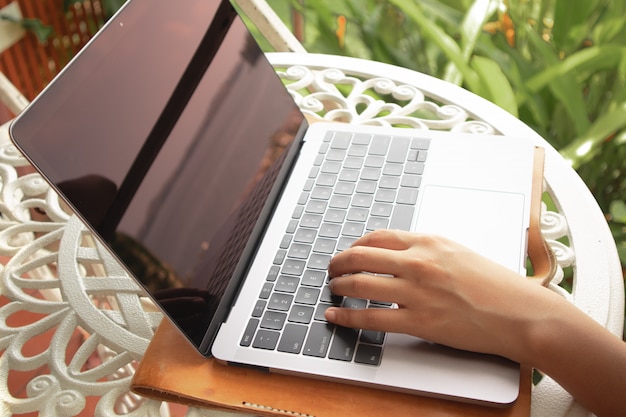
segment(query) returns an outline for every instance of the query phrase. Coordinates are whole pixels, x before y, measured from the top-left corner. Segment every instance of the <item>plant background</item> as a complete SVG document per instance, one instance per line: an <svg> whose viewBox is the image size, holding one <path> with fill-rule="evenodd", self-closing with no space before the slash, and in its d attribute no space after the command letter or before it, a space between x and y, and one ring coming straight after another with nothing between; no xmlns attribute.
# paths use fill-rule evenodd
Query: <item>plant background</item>
<svg viewBox="0 0 626 417"><path fill-rule="evenodd" d="M617 245L623 269L626 265L626 15L626 0L267 0L269 4L302 42L307 51L352 56L389 63L416 70L457 84L493 102L519 118L534 129L561 153L577 171L592 192L606 216Z"/></svg>

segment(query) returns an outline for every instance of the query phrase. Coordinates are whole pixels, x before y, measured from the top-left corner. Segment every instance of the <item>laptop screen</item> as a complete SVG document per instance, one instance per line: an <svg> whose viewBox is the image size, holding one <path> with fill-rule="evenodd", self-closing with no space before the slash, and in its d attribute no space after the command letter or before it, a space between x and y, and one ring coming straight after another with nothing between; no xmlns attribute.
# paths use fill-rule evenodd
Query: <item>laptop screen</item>
<svg viewBox="0 0 626 417"><path fill-rule="evenodd" d="M228 2L197 0L159 1L131 0L12 126L12 138L87 222L106 242L196 345L200 344L243 254L251 250L247 240L259 233L258 221L282 167L291 142L305 123L293 100Z"/></svg>

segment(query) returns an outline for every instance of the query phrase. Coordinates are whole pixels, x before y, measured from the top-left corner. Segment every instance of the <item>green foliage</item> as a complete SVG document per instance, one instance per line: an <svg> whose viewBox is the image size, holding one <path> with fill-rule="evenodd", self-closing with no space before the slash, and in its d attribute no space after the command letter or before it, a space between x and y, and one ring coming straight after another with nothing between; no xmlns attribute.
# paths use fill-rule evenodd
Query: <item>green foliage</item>
<svg viewBox="0 0 626 417"><path fill-rule="evenodd" d="M619 248L622 263L626 266L626 169L626 28L626 0L529 0L521 1L473 0L267 0L274 9L301 13L305 20L304 45L308 51L352 56L385 62L409 68L461 85L502 107L532 127L564 156L578 172L589 187L606 215ZM342 17L347 21L345 28L340 27Z"/></svg>
<svg viewBox="0 0 626 417"><path fill-rule="evenodd" d="M0 14L0 20L4 20L12 22L21 25L25 29L34 33L40 42L44 42L51 36L53 32L53 28L49 25L45 25L40 19L24 18L18 19L8 15Z"/></svg>

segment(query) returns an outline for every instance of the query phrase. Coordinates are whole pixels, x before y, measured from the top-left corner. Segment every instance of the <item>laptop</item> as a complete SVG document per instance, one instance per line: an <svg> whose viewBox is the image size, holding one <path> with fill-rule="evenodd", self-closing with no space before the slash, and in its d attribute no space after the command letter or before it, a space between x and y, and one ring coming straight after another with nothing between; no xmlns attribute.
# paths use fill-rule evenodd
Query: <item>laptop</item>
<svg viewBox="0 0 626 417"><path fill-rule="evenodd" d="M496 356L461 351L410 336L333 326L324 320L323 311L332 304L355 308L397 308L393 303L374 300L343 299L329 292L326 268L331 257L371 230L390 228L448 236L519 273L524 274L534 146L529 140L411 129L329 123L308 123L229 1L187 0L168 1L130 0L11 125L12 140L102 243L108 248L201 353L228 364L497 406L513 403L519 393L519 364Z"/></svg>

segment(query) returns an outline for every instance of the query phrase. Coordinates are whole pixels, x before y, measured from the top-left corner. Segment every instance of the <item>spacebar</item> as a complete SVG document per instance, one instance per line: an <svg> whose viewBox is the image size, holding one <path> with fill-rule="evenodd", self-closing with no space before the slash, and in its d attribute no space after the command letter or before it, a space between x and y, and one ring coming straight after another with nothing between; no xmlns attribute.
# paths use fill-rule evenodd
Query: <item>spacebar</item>
<svg viewBox="0 0 626 417"><path fill-rule="evenodd" d="M411 205L407 205L399 204L394 209L389 226L389 229L395 229L409 231L411 230L411 226L415 209L415 206Z"/></svg>

